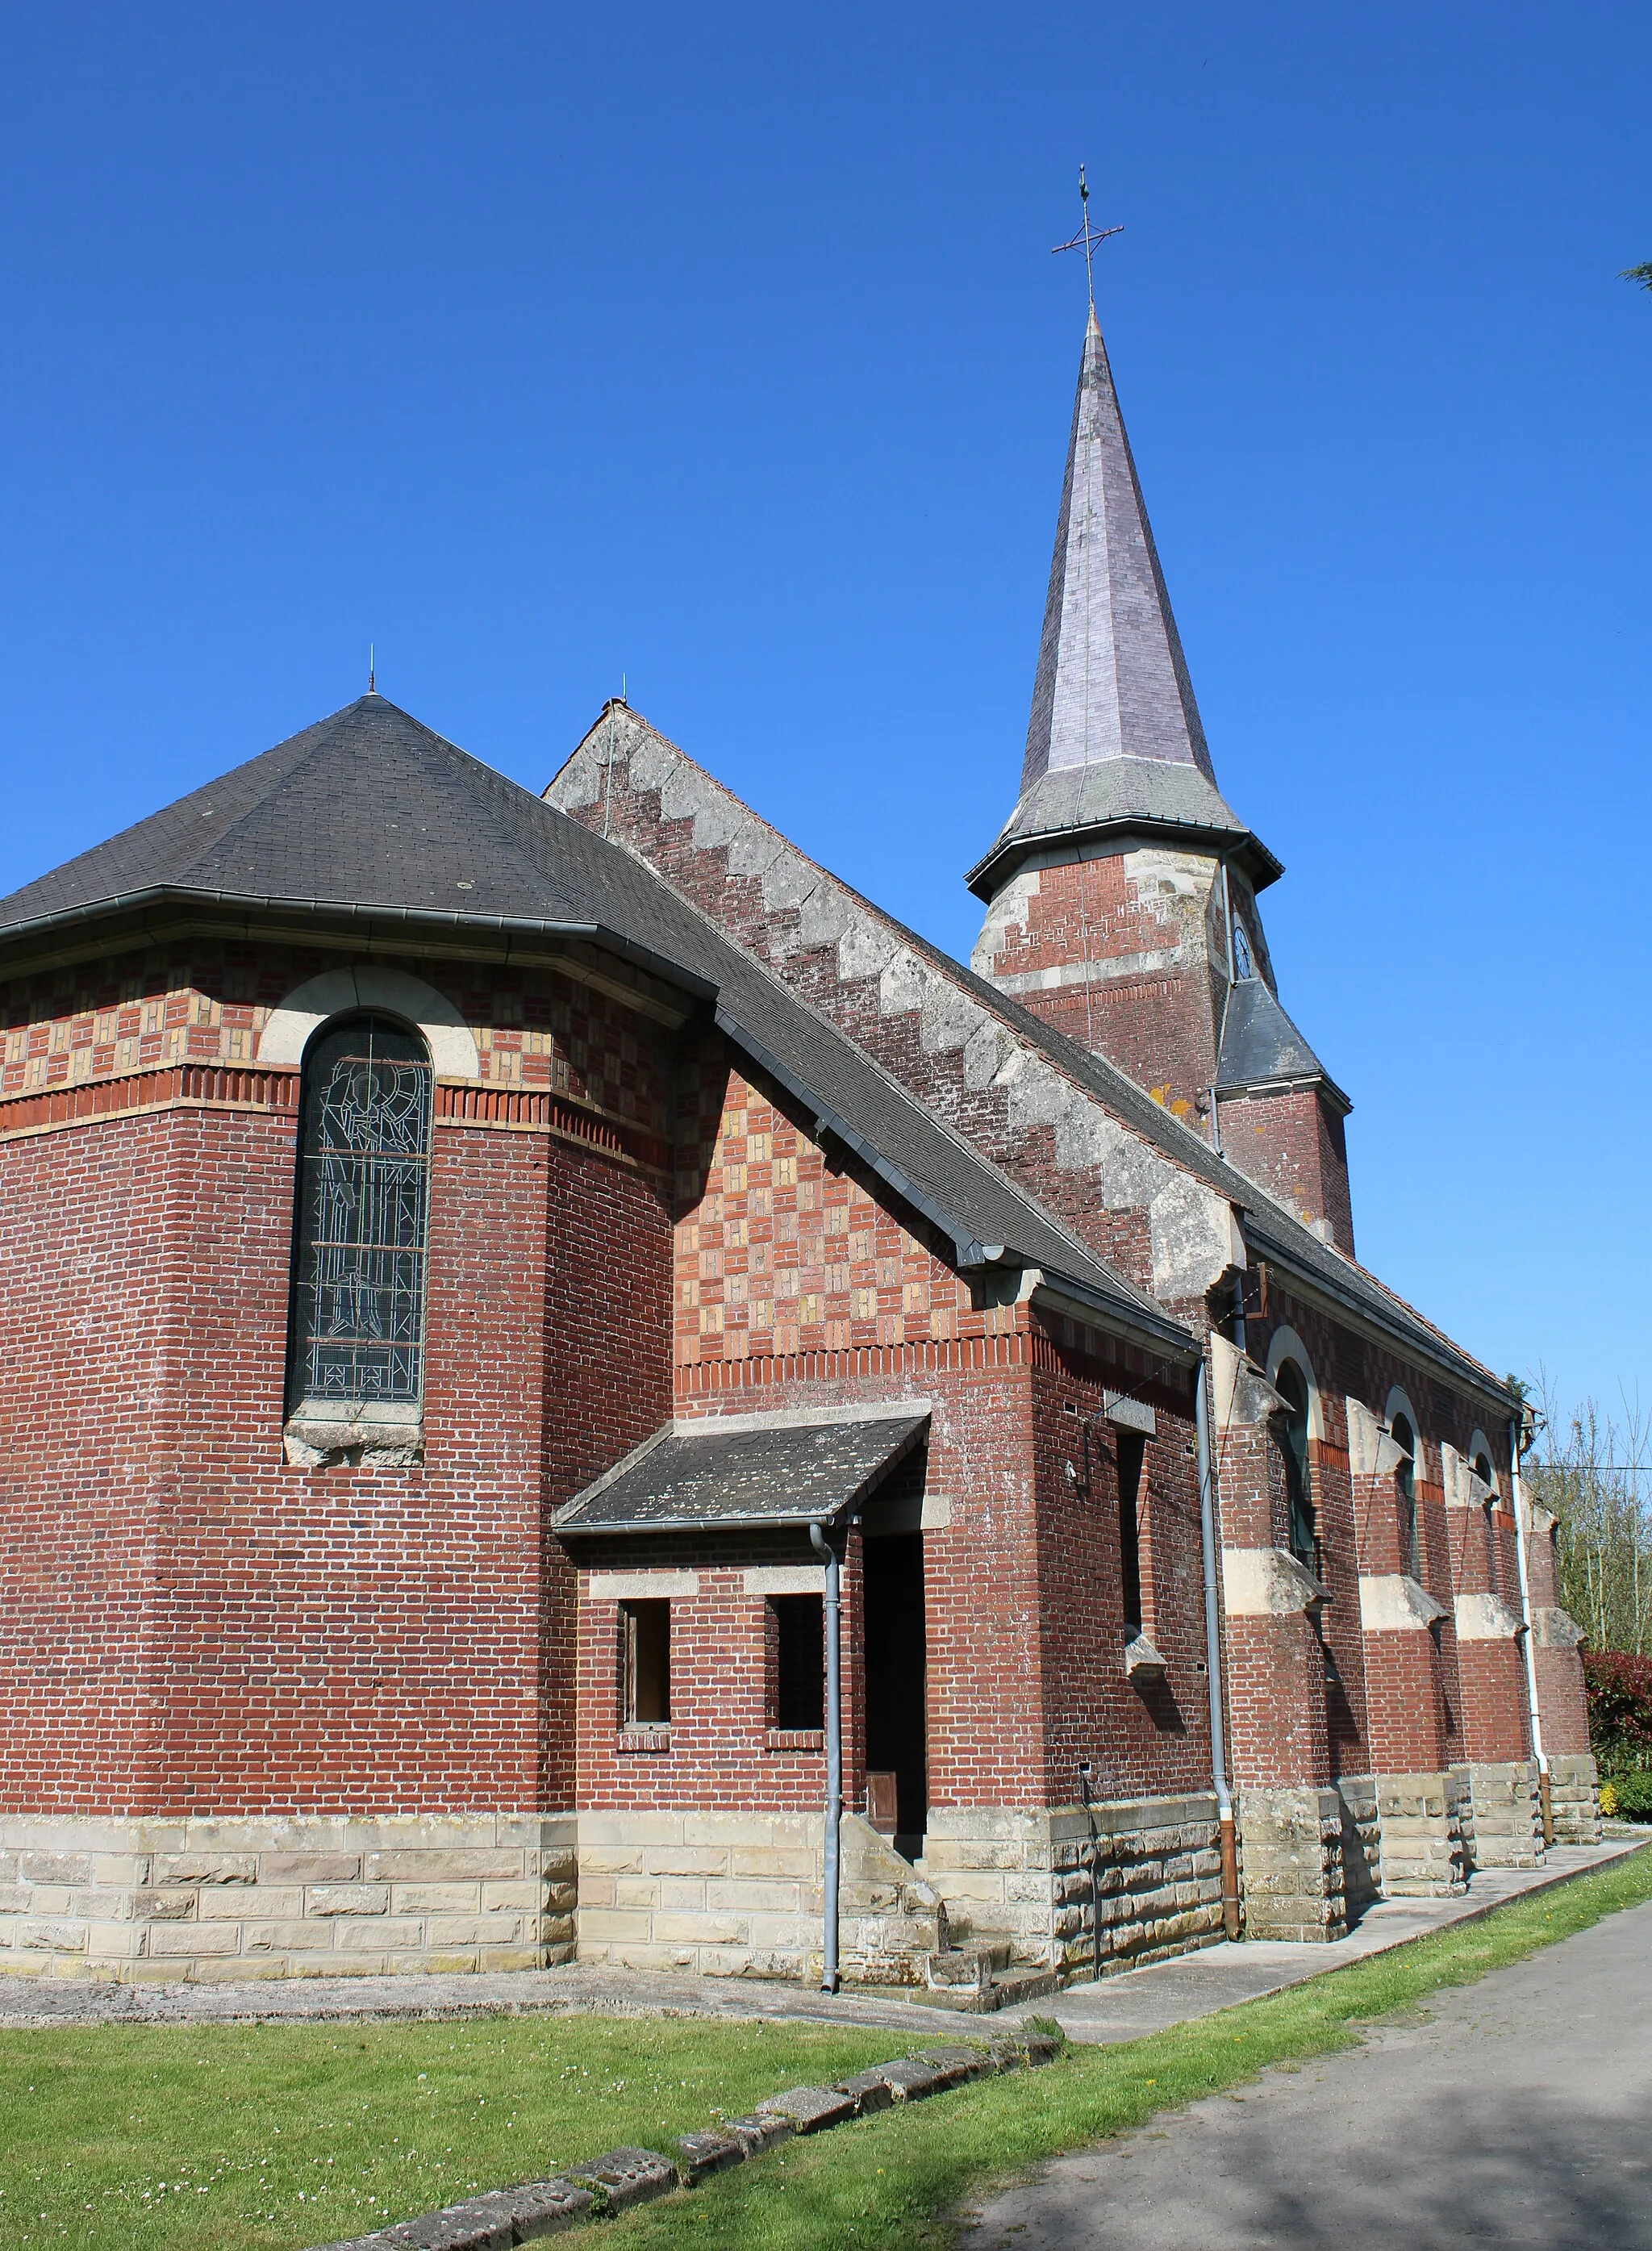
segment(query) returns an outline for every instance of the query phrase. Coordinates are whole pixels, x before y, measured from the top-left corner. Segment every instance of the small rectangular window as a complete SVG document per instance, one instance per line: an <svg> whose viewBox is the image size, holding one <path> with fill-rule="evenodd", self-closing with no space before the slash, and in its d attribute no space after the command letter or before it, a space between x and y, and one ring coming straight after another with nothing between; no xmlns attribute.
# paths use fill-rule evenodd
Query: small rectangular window
<svg viewBox="0 0 1652 2251"><path fill-rule="evenodd" d="M824 1609L822 1596L809 1595L772 1596L770 1603L774 1623L774 1688L771 1724L780 1730L820 1730L824 1725Z"/></svg>
<svg viewBox="0 0 1652 2251"><path fill-rule="evenodd" d="M666 1600L644 1600L621 1605L623 1671L622 1719L626 1727L667 1726L670 1721L670 1603Z"/></svg>
<svg viewBox="0 0 1652 2251"><path fill-rule="evenodd" d="M1145 1442L1144 1435L1120 1429L1114 1431L1116 1450L1122 1590L1127 1632L1132 1638L1143 1630L1143 1611L1140 1562L1139 1519Z"/></svg>

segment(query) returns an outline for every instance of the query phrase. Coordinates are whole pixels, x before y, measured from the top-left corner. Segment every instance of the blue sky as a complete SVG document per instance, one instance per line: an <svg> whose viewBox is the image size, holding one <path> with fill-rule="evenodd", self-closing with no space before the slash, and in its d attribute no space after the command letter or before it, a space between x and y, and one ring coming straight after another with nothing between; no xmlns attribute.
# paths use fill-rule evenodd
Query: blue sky
<svg viewBox="0 0 1652 2251"><path fill-rule="evenodd" d="M1223 791L1288 865L1263 904L1284 1001L1357 1104L1349 1128L1361 1257L1499 1368L1549 1368L1565 1394L1651 1388L1647 710L1652 300L1615 277L1652 251L1652 17L1631 5L830 7L75 7L11 14L0 85L0 751L2 892L359 693L372 639L383 690L525 785L541 787L624 672L635 705L815 855L944 945L967 953L980 912L960 883L1013 800L1083 315L1079 262L1047 254L1075 225L1074 171L1086 160L1101 218L1126 227L1098 260L1098 301Z"/></svg>

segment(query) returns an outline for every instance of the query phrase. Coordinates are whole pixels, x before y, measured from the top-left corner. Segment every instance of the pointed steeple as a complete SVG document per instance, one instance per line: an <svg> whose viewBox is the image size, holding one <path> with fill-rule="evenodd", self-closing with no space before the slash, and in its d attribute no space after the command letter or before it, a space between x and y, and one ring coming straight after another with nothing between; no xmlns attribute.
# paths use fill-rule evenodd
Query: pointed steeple
<svg viewBox="0 0 1652 2251"><path fill-rule="evenodd" d="M1139 486L1099 324L1091 307L1084 340L1023 769L1023 793L1050 772L1122 757L1194 765L1213 786L1215 777Z"/></svg>
<svg viewBox="0 0 1652 2251"><path fill-rule="evenodd" d="M1085 333L1019 796L1010 821L968 880L979 897L990 898L1013 862L1058 836L1143 827L1206 838L1246 865L1257 889L1276 877L1280 865L1250 835L1220 793L1124 426L1101 330L1092 305Z"/></svg>

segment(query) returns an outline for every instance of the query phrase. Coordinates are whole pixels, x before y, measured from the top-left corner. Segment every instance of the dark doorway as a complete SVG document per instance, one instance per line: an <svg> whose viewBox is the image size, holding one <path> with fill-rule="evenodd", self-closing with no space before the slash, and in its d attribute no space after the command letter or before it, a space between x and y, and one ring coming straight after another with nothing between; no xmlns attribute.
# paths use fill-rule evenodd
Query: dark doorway
<svg viewBox="0 0 1652 2251"><path fill-rule="evenodd" d="M868 1771L893 1773L896 1779L896 1849L914 1860L921 1853L927 1821L926 1654L923 1534L914 1530L866 1538L863 1548L867 1711L867 1764Z"/></svg>

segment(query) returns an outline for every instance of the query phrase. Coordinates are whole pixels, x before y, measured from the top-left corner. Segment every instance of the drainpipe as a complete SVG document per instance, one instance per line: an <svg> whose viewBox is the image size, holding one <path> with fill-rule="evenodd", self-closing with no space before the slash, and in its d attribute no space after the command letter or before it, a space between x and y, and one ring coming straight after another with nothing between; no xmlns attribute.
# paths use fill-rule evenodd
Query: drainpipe
<svg viewBox="0 0 1652 2251"><path fill-rule="evenodd" d="M1208 1355L1200 1360L1196 1380L1195 1416L1204 1578L1207 1683L1213 1786L1219 1811L1224 1928L1229 1942L1240 1937L1240 1904L1234 1811L1226 1768L1224 1718L1221 1684L1221 1657L1216 1571L1215 1532L1216 1485L1210 1433L1209 1396L1210 1364Z"/></svg>
<svg viewBox="0 0 1652 2251"><path fill-rule="evenodd" d="M826 1789L823 1868L824 1919L822 1991L831 1993L839 1990L840 1829L842 1807L840 1563L836 1550L825 1536L819 1521L812 1521L809 1527L811 1544L825 1562L824 1614L826 1671Z"/></svg>
<svg viewBox="0 0 1652 2251"><path fill-rule="evenodd" d="M1532 1746L1538 1770L1543 1835L1545 1851L1554 1843L1549 1763L1543 1749L1533 1638L1524 1498L1520 1476L1520 1425L1517 1418L1510 1423L1511 1480L1524 1631L1523 1638Z"/></svg>

